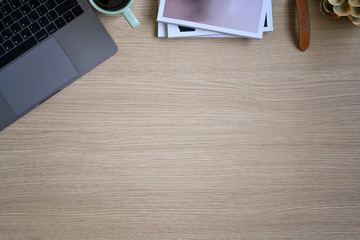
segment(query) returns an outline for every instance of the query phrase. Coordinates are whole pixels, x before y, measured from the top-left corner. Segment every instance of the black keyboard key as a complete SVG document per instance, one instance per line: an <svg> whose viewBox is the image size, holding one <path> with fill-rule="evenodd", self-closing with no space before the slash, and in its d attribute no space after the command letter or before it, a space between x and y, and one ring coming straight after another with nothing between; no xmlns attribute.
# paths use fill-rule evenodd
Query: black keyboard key
<svg viewBox="0 0 360 240"><path fill-rule="evenodd" d="M3 47L4 47L6 51L10 51L13 47L14 49L14 45L11 40L8 40L3 43Z"/></svg>
<svg viewBox="0 0 360 240"><path fill-rule="evenodd" d="M67 23L68 23L74 19L75 17L71 11L69 11L63 15L63 17Z"/></svg>
<svg viewBox="0 0 360 240"><path fill-rule="evenodd" d="M60 5L60 4L64 2L66 0L55 0L56 3Z"/></svg>
<svg viewBox="0 0 360 240"><path fill-rule="evenodd" d="M33 34L34 33L35 33L40 30L40 27L38 23L36 22L32 23L29 27L29 28Z"/></svg>
<svg viewBox="0 0 360 240"><path fill-rule="evenodd" d="M30 6L26 3L26 4L20 7L20 9L23 14L24 15L28 14L31 10Z"/></svg>
<svg viewBox="0 0 360 240"><path fill-rule="evenodd" d="M5 41L3 37L2 36L1 34L0 37L0 44L4 42Z"/></svg>
<svg viewBox="0 0 360 240"><path fill-rule="evenodd" d="M39 6L36 10L40 16L41 16L47 13L48 11L44 5L40 5L42 6Z"/></svg>
<svg viewBox="0 0 360 240"><path fill-rule="evenodd" d="M32 23L33 22L36 21L40 16L38 14L34 9L32 12L28 14L28 17Z"/></svg>
<svg viewBox="0 0 360 240"><path fill-rule="evenodd" d="M67 0L64 2L55 9L58 15L62 15L68 11L72 8L77 5L77 1L75 0Z"/></svg>
<svg viewBox="0 0 360 240"><path fill-rule="evenodd" d="M1 31L5 29L5 25L0 21L0 31Z"/></svg>
<svg viewBox="0 0 360 240"><path fill-rule="evenodd" d="M18 9L21 5L21 2L19 0L16 0L12 1L10 5L11 5L11 6L14 10Z"/></svg>
<svg viewBox="0 0 360 240"><path fill-rule="evenodd" d="M12 9L9 4L6 4L6 5L0 8L0 9L5 16L10 14L12 11Z"/></svg>
<svg viewBox="0 0 360 240"><path fill-rule="evenodd" d="M65 25L66 23L64 19L60 16L60 17L55 20L54 22L57 28L59 29Z"/></svg>
<svg viewBox="0 0 360 240"><path fill-rule="evenodd" d="M9 27L14 21L10 15L6 17L3 19L3 24L7 27Z"/></svg>
<svg viewBox="0 0 360 240"><path fill-rule="evenodd" d="M2 31L1 34L5 40L6 40L13 36L12 31L11 33L10 29L6 29Z"/></svg>
<svg viewBox="0 0 360 240"><path fill-rule="evenodd" d="M1 57L4 53L5 55L5 50L0 44L0 55Z"/></svg>
<svg viewBox="0 0 360 240"><path fill-rule="evenodd" d="M22 17L22 13L17 9L16 10L12 12L11 17L12 15L13 20L17 21L18 20Z"/></svg>
<svg viewBox="0 0 360 240"><path fill-rule="evenodd" d="M55 32L56 32L57 28L56 27L53 23L50 23L50 24L45 27L45 28L49 35Z"/></svg>
<svg viewBox="0 0 360 240"><path fill-rule="evenodd" d="M15 35L11 38L11 39L14 44L16 45L20 44L23 40L19 33Z"/></svg>
<svg viewBox="0 0 360 240"><path fill-rule="evenodd" d="M25 29L24 29L20 32L20 36L21 35L23 39L27 39L28 38L32 35L31 31L27 28Z"/></svg>
<svg viewBox="0 0 360 240"><path fill-rule="evenodd" d="M46 15L49 20L49 21L53 21L58 18L58 16L56 12L54 11L56 10L53 10L48 13Z"/></svg>
<svg viewBox="0 0 360 240"><path fill-rule="evenodd" d="M25 52L30 49L37 44L36 38L32 37L28 39L20 44L15 48L3 56L0 60L0 68L4 67L4 66L12 61L23 54Z"/></svg>
<svg viewBox="0 0 360 240"><path fill-rule="evenodd" d="M40 27L44 28L45 26L49 24L49 22L47 18L45 17L47 16L45 16L41 17L38 21L39 25L40 25Z"/></svg>
<svg viewBox="0 0 360 240"><path fill-rule="evenodd" d="M46 29L43 29L41 30L35 34L35 36L38 41L39 42L40 42L45 39L48 35L48 33L44 30Z"/></svg>
<svg viewBox="0 0 360 240"><path fill-rule="evenodd" d="M0 9L0 18L1 20L4 16L1 10L1 7Z"/></svg>
<svg viewBox="0 0 360 240"><path fill-rule="evenodd" d="M22 28L19 23L16 22L10 26L11 31L15 34L19 32Z"/></svg>
<svg viewBox="0 0 360 240"><path fill-rule="evenodd" d="M49 1L45 2L45 6L46 6L48 10L51 10L57 6L56 2L53 0L47 0Z"/></svg>
<svg viewBox="0 0 360 240"><path fill-rule="evenodd" d="M77 17L83 13L84 12L82 8L78 5L79 6L74 7L72 10L73 14Z"/></svg>
<svg viewBox="0 0 360 240"><path fill-rule="evenodd" d="M23 4L27 2L29 0L21 0L19 1Z"/></svg>
<svg viewBox="0 0 360 240"><path fill-rule="evenodd" d="M25 16L19 20L19 22L22 28L24 28L30 24L30 21L27 16Z"/></svg>
<svg viewBox="0 0 360 240"><path fill-rule="evenodd" d="M39 0L30 0L29 3L30 7L33 9L37 8L40 4Z"/></svg>

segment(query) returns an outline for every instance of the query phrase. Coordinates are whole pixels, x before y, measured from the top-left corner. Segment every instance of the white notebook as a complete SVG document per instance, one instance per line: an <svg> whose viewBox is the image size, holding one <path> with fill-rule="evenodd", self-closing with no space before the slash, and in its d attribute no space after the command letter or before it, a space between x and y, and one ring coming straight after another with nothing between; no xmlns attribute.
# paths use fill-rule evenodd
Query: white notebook
<svg viewBox="0 0 360 240"><path fill-rule="evenodd" d="M190 27L218 32L228 34L246 37L261 39L264 31L264 25L267 9L267 0L181 0L161 0L160 3L158 16L157 20L161 22L169 23L183 26Z"/></svg>

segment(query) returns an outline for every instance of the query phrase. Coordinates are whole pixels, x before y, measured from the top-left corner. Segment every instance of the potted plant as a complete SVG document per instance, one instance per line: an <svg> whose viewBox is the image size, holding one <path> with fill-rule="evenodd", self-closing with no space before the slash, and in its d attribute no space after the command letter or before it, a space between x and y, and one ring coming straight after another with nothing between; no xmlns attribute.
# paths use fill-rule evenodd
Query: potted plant
<svg viewBox="0 0 360 240"><path fill-rule="evenodd" d="M355 25L360 26L360 0L321 0L320 3L320 10L325 14L332 18L348 17Z"/></svg>

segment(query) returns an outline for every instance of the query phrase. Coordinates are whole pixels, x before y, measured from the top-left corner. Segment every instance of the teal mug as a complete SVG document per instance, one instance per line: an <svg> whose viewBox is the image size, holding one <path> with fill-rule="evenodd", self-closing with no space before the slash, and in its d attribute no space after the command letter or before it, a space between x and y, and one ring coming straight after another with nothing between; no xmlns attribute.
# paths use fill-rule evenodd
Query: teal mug
<svg viewBox="0 0 360 240"><path fill-rule="evenodd" d="M134 0L89 0L90 4L97 10L102 13L109 15L112 15L123 14L123 15L131 26L132 28L136 28L140 23L132 12L130 8L134 2Z"/></svg>

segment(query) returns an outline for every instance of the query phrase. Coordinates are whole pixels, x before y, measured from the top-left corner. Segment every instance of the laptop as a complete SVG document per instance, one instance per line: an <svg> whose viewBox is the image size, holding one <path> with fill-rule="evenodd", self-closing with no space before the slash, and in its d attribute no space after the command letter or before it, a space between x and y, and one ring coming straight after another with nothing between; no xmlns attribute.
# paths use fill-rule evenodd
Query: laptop
<svg viewBox="0 0 360 240"><path fill-rule="evenodd" d="M0 0L0 131L70 84L117 52L117 46L90 7L86 0Z"/></svg>

